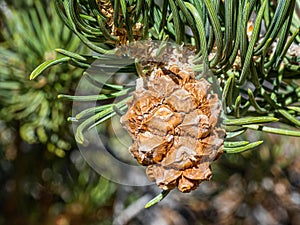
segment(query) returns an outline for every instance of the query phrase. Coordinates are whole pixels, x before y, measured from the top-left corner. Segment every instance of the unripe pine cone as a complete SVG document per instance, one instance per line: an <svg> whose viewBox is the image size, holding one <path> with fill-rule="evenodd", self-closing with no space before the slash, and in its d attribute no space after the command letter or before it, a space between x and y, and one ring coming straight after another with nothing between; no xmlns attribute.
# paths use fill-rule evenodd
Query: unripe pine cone
<svg viewBox="0 0 300 225"><path fill-rule="evenodd" d="M223 149L223 138L225 134L224 130L218 126L218 122L221 111L221 106L217 94L210 94L211 84L203 78L196 80L193 71L189 68L180 68L175 64L153 70L150 76L137 79L137 83L136 90L133 95L133 99L128 102L128 110L126 114L121 117L121 122L128 131L133 140L130 151L140 164L147 166L146 172L149 179L156 182L159 187L165 190L170 190L176 187L182 192L189 192L197 188L202 181L211 179L212 173L210 163L222 155Z"/></svg>

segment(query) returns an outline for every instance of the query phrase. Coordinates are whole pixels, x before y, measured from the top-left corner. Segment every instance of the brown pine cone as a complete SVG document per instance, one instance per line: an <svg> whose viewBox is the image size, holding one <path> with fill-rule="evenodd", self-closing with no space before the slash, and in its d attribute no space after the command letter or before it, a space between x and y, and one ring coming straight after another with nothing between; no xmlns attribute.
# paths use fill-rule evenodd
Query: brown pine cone
<svg viewBox="0 0 300 225"><path fill-rule="evenodd" d="M121 122L133 139L133 144L130 148L130 151L140 164L148 166L146 172L150 180L155 181L159 187L165 190L173 189L177 186L180 191L187 192L196 189L203 180L209 180L212 176L210 164L222 154L223 148L223 139L225 132L218 125L221 108L217 94L210 94L211 85L203 78L199 80L195 79L194 72L188 68L181 69L174 64L169 67L155 68L149 77L138 78L136 90L133 95L133 99L128 102L128 112L121 118Z"/></svg>
<svg viewBox="0 0 300 225"><path fill-rule="evenodd" d="M100 12L106 17L105 22L106 28L110 33L113 36L117 37L117 41L113 42L116 46L129 44L128 43L128 35L125 23L121 23L123 24L117 27L114 23L114 11L113 4L108 0L95 0L97 5L98 5ZM143 27L142 23L138 22L133 24L132 25L132 30L131 30L134 40L140 40L142 36L143 28ZM129 16L131 18L134 12L133 7L129 7L127 8ZM121 20L124 20L122 13L120 13ZM113 41L109 40L106 40L107 43L111 43Z"/></svg>

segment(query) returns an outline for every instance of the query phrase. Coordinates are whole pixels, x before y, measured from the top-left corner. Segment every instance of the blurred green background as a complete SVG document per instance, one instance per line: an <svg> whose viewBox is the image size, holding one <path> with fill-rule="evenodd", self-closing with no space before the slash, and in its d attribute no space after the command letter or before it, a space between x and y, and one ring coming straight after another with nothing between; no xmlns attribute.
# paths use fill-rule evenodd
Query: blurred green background
<svg viewBox="0 0 300 225"><path fill-rule="evenodd" d="M29 73L45 60L58 57L54 49L60 47L73 51L89 52L73 34L65 27L56 14L52 2L46 1L1 1L0 6L0 156L0 224L22 225L49 224L59 225L82 224L150 224L170 225L197 224L291 224L300 225L300 138L281 137L276 135L266 135L258 137L249 132L244 135L243 139L254 141L262 137L265 143L257 149L239 154L225 155L213 165L214 176L212 181L201 184L198 190L185 195L174 190L164 201L145 211L144 204L160 191L156 186L140 187L122 186L109 181L99 175L87 165L76 146L70 125L65 119L71 114L71 104L57 99L57 94L73 94L83 70L67 65L53 66L35 81L29 81Z"/></svg>

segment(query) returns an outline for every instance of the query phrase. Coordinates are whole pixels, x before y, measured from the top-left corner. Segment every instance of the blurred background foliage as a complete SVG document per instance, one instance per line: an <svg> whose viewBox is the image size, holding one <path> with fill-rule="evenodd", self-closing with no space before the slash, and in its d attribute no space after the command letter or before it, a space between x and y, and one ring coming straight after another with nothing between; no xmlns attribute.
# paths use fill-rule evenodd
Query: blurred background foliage
<svg viewBox="0 0 300 225"><path fill-rule="evenodd" d="M69 94L73 92L83 71L70 65L65 65L50 68L45 72L46 76L33 81L28 80L30 72L43 61L61 57L54 49L62 46L73 51L90 52L81 43L79 39L67 28L56 14L53 2L45 1L1 1L1 5L0 82L0 146L1 152L0 171L1 193L0 191L1 207L0 224L54 224L66 220L75 221L74 224L80 224L97 219L94 211L103 206L113 193L115 186L105 179L100 177L92 170L86 164L77 150L69 125L64 116L70 113L72 104L57 100L58 93ZM105 210L98 215L106 214Z"/></svg>
<svg viewBox="0 0 300 225"><path fill-rule="evenodd" d="M68 93L74 89L82 71L68 65L60 67L54 67L46 71L47 77L43 77L33 82L29 81L28 76L32 69L45 60L49 60L58 57L54 49L59 45L68 47L74 51L81 48L80 40L71 33L61 22L55 11L53 4L46 6L39 2L34 2L31 7L14 10L4 11L5 26L1 33L5 39L0 48L1 54L1 91L1 103L6 106L1 108L0 114L7 123L12 124L18 122L19 129L18 130L22 139L31 144L36 143L44 143L47 147L49 151L53 152L59 156L64 156L66 150L70 149L68 129L60 129L66 126L66 122L62 116L69 111L71 105L58 101L56 97L58 93Z"/></svg>
<svg viewBox="0 0 300 225"><path fill-rule="evenodd" d="M160 191L155 186L139 187L118 186L95 173L86 163L77 149L70 128L65 119L67 115L71 115L71 104L57 100L57 94L72 94L83 71L68 64L49 68L36 81L29 81L29 74L37 66L46 60L62 57L54 49L60 47L83 54L90 53L59 19L54 9L52 1L2 1L0 3L1 8L0 57L0 200L0 224L55 224L59 225L78 224L146 224L194 225L207 224L291 224L298 225L300 220L300 138L284 137L248 132L237 139L253 141L264 138L265 143L255 150L233 155L225 155L213 166L214 176L212 181L203 183L197 191L184 195L175 191L157 206L144 210L144 204Z"/></svg>

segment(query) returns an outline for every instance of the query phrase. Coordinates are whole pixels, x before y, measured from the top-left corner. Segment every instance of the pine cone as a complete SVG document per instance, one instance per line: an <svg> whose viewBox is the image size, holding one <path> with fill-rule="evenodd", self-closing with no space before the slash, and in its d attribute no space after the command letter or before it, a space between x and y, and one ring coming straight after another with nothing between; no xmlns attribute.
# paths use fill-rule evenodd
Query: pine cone
<svg viewBox="0 0 300 225"><path fill-rule="evenodd" d="M133 142L130 151L140 164L147 166L146 172L149 179L156 182L159 187L165 190L169 190L177 187L182 192L189 192L197 188L203 180L209 180L212 176L210 164L222 154L223 148L223 138L226 132L218 126L218 122L221 110L221 106L217 94L210 94L211 84L203 78L196 80L193 70L183 64L181 65L182 69L178 66L174 64L170 66L166 65L153 69L150 75L137 79L137 83L136 90L133 95L133 99L128 102L128 110L126 114L121 117L121 122L132 138Z"/></svg>
<svg viewBox="0 0 300 225"><path fill-rule="evenodd" d="M117 27L114 23L114 11L113 4L108 0L96 0L96 4L97 4L101 13L106 17L106 22L105 20L106 27L112 36L114 36L118 38L118 39L114 44L117 46L122 45L126 45L128 42L128 35L125 23L121 23L123 24ZM143 27L142 23L138 22L133 24L131 30L134 40L140 40L142 36ZM129 6L127 9L129 14L131 18L134 13L133 7L129 8ZM122 13L120 13L120 17L124 20ZM105 41L108 43L113 42L110 40Z"/></svg>

